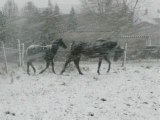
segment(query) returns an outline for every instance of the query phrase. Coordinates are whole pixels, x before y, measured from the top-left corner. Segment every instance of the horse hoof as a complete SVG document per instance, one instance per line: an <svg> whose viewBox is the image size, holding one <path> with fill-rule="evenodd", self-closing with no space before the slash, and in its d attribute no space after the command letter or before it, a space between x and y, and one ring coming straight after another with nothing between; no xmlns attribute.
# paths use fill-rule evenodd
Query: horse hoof
<svg viewBox="0 0 160 120"><path fill-rule="evenodd" d="M52 72L55 74L56 74L56 72Z"/></svg>

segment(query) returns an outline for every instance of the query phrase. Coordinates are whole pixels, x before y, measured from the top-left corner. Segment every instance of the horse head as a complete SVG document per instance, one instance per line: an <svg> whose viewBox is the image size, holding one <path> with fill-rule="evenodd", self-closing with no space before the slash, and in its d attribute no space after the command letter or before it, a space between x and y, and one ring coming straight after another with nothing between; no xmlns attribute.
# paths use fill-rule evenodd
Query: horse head
<svg viewBox="0 0 160 120"><path fill-rule="evenodd" d="M63 41L63 39L61 38L57 39L56 42L57 44L65 49L67 48L67 47Z"/></svg>
<svg viewBox="0 0 160 120"><path fill-rule="evenodd" d="M115 48L115 50L114 61L116 61L121 57L122 57L124 53L124 49L119 46Z"/></svg>

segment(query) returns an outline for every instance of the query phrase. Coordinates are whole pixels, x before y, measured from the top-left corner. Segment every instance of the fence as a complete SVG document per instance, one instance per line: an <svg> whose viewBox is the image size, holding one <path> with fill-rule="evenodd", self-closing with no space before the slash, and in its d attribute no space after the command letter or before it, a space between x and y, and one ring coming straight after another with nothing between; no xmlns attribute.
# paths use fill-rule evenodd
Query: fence
<svg viewBox="0 0 160 120"><path fill-rule="evenodd" d="M8 48L2 43L1 47L0 48L0 60L3 64L4 62L5 69L6 74L8 71L8 63L13 63L18 65L19 66L23 66L25 62L25 48L24 44L21 44L19 39L18 41L17 39L17 47L16 49L12 48ZM128 61L142 59L160 59L160 46L147 46L143 48L139 49L135 49L128 47L127 41L124 46L125 50L123 58L122 57L123 61L122 66L125 66L125 63ZM67 55L69 51L59 50L55 58L55 61L63 61L65 60ZM95 61L96 59L93 60L91 59L82 58L82 60L89 61Z"/></svg>
<svg viewBox="0 0 160 120"><path fill-rule="evenodd" d="M8 72L8 63L17 63L17 64L19 67L23 65L24 65L24 55L25 53L24 44L21 44L19 39L18 41L17 39L17 48L19 49L9 48L5 47L4 43L2 42L1 41L0 54L0 61L2 64L3 62L5 66L4 69L7 74Z"/></svg>

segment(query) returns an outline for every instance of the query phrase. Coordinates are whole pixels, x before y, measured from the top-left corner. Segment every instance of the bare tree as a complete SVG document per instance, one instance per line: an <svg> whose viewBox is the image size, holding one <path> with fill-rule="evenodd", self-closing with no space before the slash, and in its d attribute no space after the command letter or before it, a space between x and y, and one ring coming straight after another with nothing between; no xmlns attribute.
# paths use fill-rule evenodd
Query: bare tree
<svg viewBox="0 0 160 120"><path fill-rule="evenodd" d="M96 24L97 23L103 27L112 31L121 31L126 30L132 26L136 21L135 17L136 15L137 10L140 4L139 0L81 0L82 5L82 9L83 13L84 14L92 16L91 20L92 19L94 18Z"/></svg>

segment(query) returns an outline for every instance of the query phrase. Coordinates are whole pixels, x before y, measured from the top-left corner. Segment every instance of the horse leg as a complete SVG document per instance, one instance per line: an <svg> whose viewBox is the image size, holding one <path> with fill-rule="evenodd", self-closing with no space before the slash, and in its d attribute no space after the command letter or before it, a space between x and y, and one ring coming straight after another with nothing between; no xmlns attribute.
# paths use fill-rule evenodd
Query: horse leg
<svg viewBox="0 0 160 120"><path fill-rule="evenodd" d="M30 75L29 68L30 65L28 61L27 63L27 74Z"/></svg>
<svg viewBox="0 0 160 120"><path fill-rule="evenodd" d="M105 56L104 59L108 62L109 66L108 67L108 71L106 72L109 72L111 67L111 63L108 57Z"/></svg>
<svg viewBox="0 0 160 120"><path fill-rule="evenodd" d="M98 67L97 72L100 76L100 69L102 62L102 58L99 58Z"/></svg>
<svg viewBox="0 0 160 120"><path fill-rule="evenodd" d="M68 58L67 61L66 61L64 66L60 74L62 75L64 73L67 66L72 60L71 58Z"/></svg>
<svg viewBox="0 0 160 120"><path fill-rule="evenodd" d="M30 64L33 70L34 70L34 75L36 72L36 70L31 61Z"/></svg>
<svg viewBox="0 0 160 120"><path fill-rule="evenodd" d="M83 74L80 69L79 65L80 59L80 57L79 57L75 59L74 62L75 65L79 73L79 74L83 75Z"/></svg>
<svg viewBox="0 0 160 120"><path fill-rule="evenodd" d="M46 65L45 69L44 69L38 74L41 74L49 67L50 63L51 62L46 60Z"/></svg>
<svg viewBox="0 0 160 120"><path fill-rule="evenodd" d="M52 59L52 72L56 74L54 68L54 61Z"/></svg>

